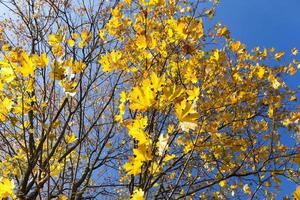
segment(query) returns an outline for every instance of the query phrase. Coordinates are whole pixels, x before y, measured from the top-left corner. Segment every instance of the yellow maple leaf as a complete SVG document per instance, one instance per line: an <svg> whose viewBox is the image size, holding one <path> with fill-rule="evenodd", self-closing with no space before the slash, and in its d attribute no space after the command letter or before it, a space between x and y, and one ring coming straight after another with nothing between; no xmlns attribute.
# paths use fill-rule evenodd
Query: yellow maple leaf
<svg viewBox="0 0 300 200"><path fill-rule="evenodd" d="M63 35L57 34L52 34L48 35L48 43L52 46L58 45L61 41L62 43L63 37Z"/></svg>
<svg viewBox="0 0 300 200"><path fill-rule="evenodd" d="M136 43L138 48L141 49L145 49L147 46L147 41L145 36L143 35L138 35L136 39Z"/></svg>
<svg viewBox="0 0 300 200"><path fill-rule="evenodd" d="M133 152L136 157L134 158L137 160L142 162L144 161L151 160L152 158L151 149L152 148L147 145L143 144L142 145L138 145L138 148L133 149Z"/></svg>
<svg viewBox="0 0 300 200"><path fill-rule="evenodd" d="M223 36L228 39L230 38L230 33L227 27L223 26L224 27L219 28L217 31L218 36Z"/></svg>
<svg viewBox="0 0 300 200"><path fill-rule="evenodd" d="M153 6L152 5L156 6L160 6L164 4L165 2L165 0L149 0L149 6Z"/></svg>
<svg viewBox="0 0 300 200"><path fill-rule="evenodd" d="M131 5L132 1L133 0L125 0L126 3L129 7Z"/></svg>
<svg viewBox="0 0 300 200"><path fill-rule="evenodd" d="M170 154L172 155L167 154L164 158L163 161L166 162L176 157L175 154Z"/></svg>
<svg viewBox="0 0 300 200"><path fill-rule="evenodd" d="M185 30L186 24L182 22L179 22L175 28L176 31L181 38L182 39L186 39L187 37L187 33L186 35Z"/></svg>
<svg viewBox="0 0 300 200"><path fill-rule="evenodd" d="M259 79L262 79L265 73L265 71L264 67L260 66L258 66L257 69L257 75Z"/></svg>
<svg viewBox="0 0 300 200"><path fill-rule="evenodd" d="M300 187L299 185L293 193L293 198L296 200L300 200Z"/></svg>
<svg viewBox="0 0 300 200"><path fill-rule="evenodd" d="M282 51L275 53L274 57L276 60L280 60L284 55L285 53Z"/></svg>
<svg viewBox="0 0 300 200"><path fill-rule="evenodd" d="M73 133L69 135L66 135L65 137L66 143L69 144L75 142L77 139L74 133Z"/></svg>
<svg viewBox="0 0 300 200"><path fill-rule="evenodd" d="M43 67L48 65L49 61L49 59L47 57L46 53L42 53L40 56L40 66L42 66Z"/></svg>
<svg viewBox="0 0 300 200"><path fill-rule="evenodd" d="M3 50L1 51L9 51L11 48L12 47L8 44L3 44L1 49Z"/></svg>
<svg viewBox="0 0 300 200"><path fill-rule="evenodd" d="M131 196L131 198L129 199L134 200L144 200L144 191L142 189L138 188L136 188Z"/></svg>
<svg viewBox="0 0 300 200"><path fill-rule="evenodd" d="M56 162L50 165L50 175L56 177L58 176L63 169L64 164L62 163L58 163Z"/></svg>
<svg viewBox="0 0 300 200"><path fill-rule="evenodd" d="M289 74L293 76L294 75L297 73L297 69L295 68L293 64L289 64L287 71Z"/></svg>
<svg viewBox="0 0 300 200"><path fill-rule="evenodd" d="M33 55L32 58L33 62L39 67L45 67L49 64L49 60L46 53L42 53L40 56L36 55Z"/></svg>
<svg viewBox="0 0 300 200"><path fill-rule="evenodd" d="M64 47L61 45L57 44L57 45L52 46L52 51L55 56L60 57L64 55Z"/></svg>
<svg viewBox="0 0 300 200"><path fill-rule="evenodd" d="M155 93L148 87L134 87L130 93L129 94L130 103L129 108L132 110L136 110L143 111L147 109L152 106L155 101Z"/></svg>
<svg viewBox="0 0 300 200"><path fill-rule="evenodd" d="M211 59L216 61L217 63L219 60L221 55L219 50L217 49L216 49L212 51L212 54Z"/></svg>
<svg viewBox="0 0 300 200"><path fill-rule="evenodd" d="M13 181L8 179L9 178L1 178L0 181L0 197L1 199L5 199L9 197L14 197L14 193L13 191L14 187L14 183Z"/></svg>
<svg viewBox="0 0 300 200"><path fill-rule="evenodd" d="M86 67L86 64L84 62L80 61L77 61L72 64L72 69L74 73L79 73L83 72Z"/></svg>
<svg viewBox="0 0 300 200"><path fill-rule="evenodd" d="M60 195L58 198L58 200L68 200L68 197L65 195Z"/></svg>
<svg viewBox="0 0 300 200"><path fill-rule="evenodd" d="M144 131L145 127L146 129L148 119L147 118L146 116L144 117L140 115L138 115L132 122L127 125L127 128L129 132L130 137L131 136L139 142L139 144L143 144L149 142L149 139L147 135Z"/></svg>
<svg viewBox="0 0 300 200"><path fill-rule="evenodd" d="M145 81L144 86L147 87L149 86L151 89L152 90L156 92L161 91L163 86L165 83L165 77L164 75L160 77L158 77L156 73L152 73L150 77L150 83L147 81Z"/></svg>
<svg viewBox="0 0 300 200"><path fill-rule="evenodd" d="M233 52L238 53L242 53L242 51L244 48L241 42L239 41L234 41L236 42L231 42L230 46Z"/></svg>
<svg viewBox="0 0 300 200"><path fill-rule="evenodd" d="M175 85L174 85L170 87L165 87L163 90L163 94L161 99L169 103L173 102L174 100L178 98L184 93L184 89L181 88Z"/></svg>
<svg viewBox="0 0 300 200"><path fill-rule="evenodd" d="M164 76L160 77L158 77L155 73L151 73L150 79L147 79L143 81L141 86L139 86L133 87L132 91L129 94L130 106L128 107L132 110L136 110L143 111L147 109L152 106L155 102L155 98L158 92L162 90L162 87L165 81L163 80L165 80Z"/></svg>
<svg viewBox="0 0 300 200"><path fill-rule="evenodd" d="M91 33L89 31L85 30L83 30L80 35L81 36L81 40L78 44L78 47L81 48L85 47L89 41L92 37Z"/></svg>
<svg viewBox="0 0 300 200"><path fill-rule="evenodd" d="M99 60L97 61L101 64L101 68L102 66L104 72L109 72L113 70L122 69L123 69L128 66L127 65L126 62L125 62L121 51L119 50L112 50L111 52L101 56Z"/></svg>
<svg viewBox="0 0 300 200"><path fill-rule="evenodd" d="M2 67L0 70L0 74L1 78L4 82L8 82L8 83L12 81L16 78L14 70L12 67Z"/></svg>
<svg viewBox="0 0 300 200"><path fill-rule="evenodd" d="M198 87L193 87L195 88L186 91L188 95L188 99L186 100L191 100L193 101L198 99L200 94L200 88Z"/></svg>
<svg viewBox="0 0 300 200"><path fill-rule="evenodd" d="M128 175L139 175L137 174L141 173L141 168L143 164L143 162L139 160L137 160L133 157L129 157L129 161L123 165L123 168L126 170Z"/></svg>
<svg viewBox="0 0 300 200"><path fill-rule="evenodd" d="M268 75L270 76L268 78L271 84L274 89L278 89L281 85L281 84L278 80L277 78L272 75Z"/></svg>
<svg viewBox="0 0 300 200"><path fill-rule="evenodd" d="M100 29L98 32L98 36L99 36L101 40L105 41L106 40L105 31L106 30Z"/></svg>
<svg viewBox="0 0 300 200"><path fill-rule="evenodd" d="M178 118L180 122L192 122L192 123L196 122L199 116L199 115L195 109L194 103L192 103L186 100L184 100L177 104L175 106L175 111L176 115Z"/></svg>
<svg viewBox="0 0 300 200"><path fill-rule="evenodd" d="M75 45L75 41L73 39L69 38L68 40L67 38L67 44L71 47L73 47Z"/></svg>
<svg viewBox="0 0 300 200"><path fill-rule="evenodd" d="M292 101L297 101L297 96L296 95L292 95L289 100Z"/></svg>
<svg viewBox="0 0 300 200"><path fill-rule="evenodd" d="M32 76L34 75L35 67L32 61L32 60L26 52L23 52L22 51L20 60L21 64L21 68L20 66L19 70L25 78L26 77L30 75Z"/></svg>
<svg viewBox="0 0 300 200"><path fill-rule="evenodd" d="M158 37L159 33L155 32L153 33L151 33L148 39L148 46L150 50L151 48L151 50L155 48L157 46L157 42L156 38Z"/></svg>
<svg viewBox="0 0 300 200"><path fill-rule="evenodd" d="M120 122L122 123L123 121L123 116L125 113L125 109L126 109L125 105L127 100L127 95L125 91L122 91L120 94L120 100L119 109L119 113L120 114L116 115L115 119Z"/></svg>
<svg viewBox="0 0 300 200"><path fill-rule="evenodd" d="M50 77L57 80L61 80L65 77L64 72L65 74L65 69L63 65L61 65L63 64L57 61L55 61L52 65L52 71L50 73Z"/></svg>

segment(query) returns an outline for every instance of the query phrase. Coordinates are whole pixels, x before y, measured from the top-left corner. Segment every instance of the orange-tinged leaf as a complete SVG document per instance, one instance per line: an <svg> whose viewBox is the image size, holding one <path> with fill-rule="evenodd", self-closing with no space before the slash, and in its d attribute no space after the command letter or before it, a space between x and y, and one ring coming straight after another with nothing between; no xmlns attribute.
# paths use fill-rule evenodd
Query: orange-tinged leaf
<svg viewBox="0 0 300 200"><path fill-rule="evenodd" d="M134 155L136 156L135 159L142 162L144 161L151 160L152 158L151 152L151 148L144 144L142 145L138 145L138 148L134 149L133 150Z"/></svg>
<svg viewBox="0 0 300 200"><path fill-rule="evenodd" d="M257 75L259 79L262 79L264 77L265 71L264 67L259 66L258 68L257 66L258 71L257 69Z"/></svg>
<svg viewBox="0 0 300 200"><path fill-rule="evenodd" d="M251 190L248 184L246 184L243 186L243 190L245 194L251 194Z"/></svg>
<svg viewBox="0 0 300 200"><path fill-rule="evenodd" d="M295 191L294 190L293 196L295 200L300 200L300 186L298 186Z"/></svg>
<svg viewBox="0 0 300 200"><path fill-rule="evenodd" d="M194 104L189 102L185 100L184 100L179 103L175 105L175 112L180 122L190 122L195 123L197 120L199 116L199 115L195 109L194 106L195 108Z"/></svg>
<svg viewBox="0 0 300 200"><path fill-rule="evenodd" d="M284 55L285 53L282 51L275 53L274 57L276 60L280 60Z"/></svg>

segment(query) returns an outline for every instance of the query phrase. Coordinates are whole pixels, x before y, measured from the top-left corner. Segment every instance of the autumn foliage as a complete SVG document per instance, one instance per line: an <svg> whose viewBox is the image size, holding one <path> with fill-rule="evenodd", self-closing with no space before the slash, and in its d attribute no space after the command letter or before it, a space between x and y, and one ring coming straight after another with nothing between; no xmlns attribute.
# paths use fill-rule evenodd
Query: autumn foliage
<svg viewBox="0 0 300 200"><path fill-rule="evenodd" d="M146 0L102 1L42 0L14 1L0 1L13 17L8 17L0 23L1 58L0 65L0 198L25 199L197 199L275 199L280 190L281 181L285 178L300 184L299 106L297 102L297 92L291 89L284 81L296 74L300 64L297 58L297 48L285 53L271 48L260 48L248 49L246 44L231 38L229 29L219 23L211 25L218 1ZM299 187L294 194L295 199L300 199Z"/></svg>

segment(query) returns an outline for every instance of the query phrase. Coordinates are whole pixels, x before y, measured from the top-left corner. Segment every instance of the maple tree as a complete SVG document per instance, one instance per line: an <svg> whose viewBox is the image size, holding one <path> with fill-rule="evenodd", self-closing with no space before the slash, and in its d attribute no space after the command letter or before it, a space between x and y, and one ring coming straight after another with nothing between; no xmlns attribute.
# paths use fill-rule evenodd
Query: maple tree
<svg viewBox="0 0 300 200"><path fill-rule="evenodd" d="M189 198L202 199L275 198L284 177L299 184L300 147L298 139L300 115L296 91L291 90L284 80L288 76L295 75L300 64L296 57L298 49L292 49L290 63L282 63L286 53L270 48L247 49L246 45L231 38L228 28L218 23L206 28L206 22L213 17L218 1L154 0L95 1L49 0L37 0L18 1L0 1L11 15L1 22L0 31L1 49L0 72L0 153L0 198L39 199L99 199L103 198L136 199L176 199ZM299 188L294 193L295 199L299 198Z"/></svg>

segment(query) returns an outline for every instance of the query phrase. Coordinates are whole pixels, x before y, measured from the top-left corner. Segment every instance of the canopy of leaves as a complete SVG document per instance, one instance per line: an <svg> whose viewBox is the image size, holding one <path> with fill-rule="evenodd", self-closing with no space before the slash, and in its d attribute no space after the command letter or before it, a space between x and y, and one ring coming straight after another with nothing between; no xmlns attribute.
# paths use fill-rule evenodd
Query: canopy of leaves
<svg viewBox="0 0 300 200"><path fill-rule="evenodd" d="M275 198L280 188L282 178L287 178L299 184L300 147L298 142L300 112L296 95L284 81L287 76L294 76L300 65L296 57L298 49L293 49L290 56L271 48L255 48L250 50L240 41L234 40L226 26L219 24L209 27L205 23L213 17L218 1L147 0L101 1L15 1L0 2L14 13L16 19L1 21L0 36L2 47L0 65L0 157L0 198L8 197L25 199L46 198L72 199L97 198L165 199L198 198L202 199ZM291 57L290 63L281 63L285 56ZM298 188L294 193L295 199L299 193Z"/></svg>

